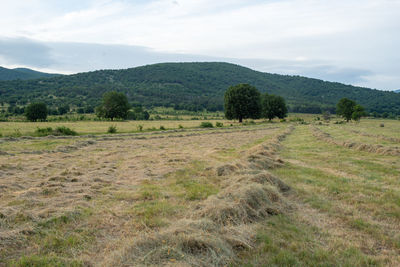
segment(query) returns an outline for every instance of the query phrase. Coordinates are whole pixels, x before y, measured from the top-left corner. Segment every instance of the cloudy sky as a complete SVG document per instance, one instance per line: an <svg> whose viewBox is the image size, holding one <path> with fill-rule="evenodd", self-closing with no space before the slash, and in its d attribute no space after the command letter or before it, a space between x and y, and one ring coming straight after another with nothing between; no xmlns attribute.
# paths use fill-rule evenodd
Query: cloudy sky
<svg viewBox="0 0 400 267"><path fill-rule="evenodd" d="M27 67L48 72L71 73L101 69L125 68L160 62L199 61L224 61L240 64L261 71L305 76L386 90L400 89L400 0L204 0L12 0L0 0L0 67Z"/></svg>

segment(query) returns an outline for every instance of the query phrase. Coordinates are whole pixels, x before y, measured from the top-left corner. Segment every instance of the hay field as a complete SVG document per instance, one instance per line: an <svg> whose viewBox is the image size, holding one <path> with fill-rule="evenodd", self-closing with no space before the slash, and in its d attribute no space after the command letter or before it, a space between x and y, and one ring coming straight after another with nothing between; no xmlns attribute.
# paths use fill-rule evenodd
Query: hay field
<svg viewBox="0 0 400 267"><path fill-rule="evenodd" d="M49 127L56 128L60 126L64 126L76 131L77 133L82 135L93 134L106 134L109 127L112 126L116 126L119 133L130 133L139 131L139 125L141 125L143 131L156 130L162 126L166 129L178 129L180 125L185 128L199 127L202 122L208 120L166 120L150 121L72 121L50 122L0 122L0 132L3 136L28 135L32 135L38 127L42 128ZM238 125L238 123L226 120L212 120L211 122L215 125L216 122L220 122L227 126L231 124Z"/></svg>
<svg viewBox="0 0 400 267"><path fill-rule="evenodd" d="M358 124L311 125L292 123L277 123L228 128L198 129L187 129L176 131L69 137L56 137L0 139L0 266L400 266L400 156L371 149L360 149L356 146L346 146L345 142L374 147L379 145L387 151L394 151L398 145L395 141L377 136L397 138L400 121L365 120Z"/></svg>

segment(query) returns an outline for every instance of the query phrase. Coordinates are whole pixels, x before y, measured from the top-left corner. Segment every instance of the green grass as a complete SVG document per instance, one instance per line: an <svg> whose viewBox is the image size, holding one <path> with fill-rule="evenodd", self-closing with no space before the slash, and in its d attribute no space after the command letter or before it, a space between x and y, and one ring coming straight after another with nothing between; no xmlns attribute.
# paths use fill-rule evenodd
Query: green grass
<svg viewBox="0 0 400 267"><path fill-rule="evenodd" d="M36 255L30 255L28 256L22 256L19 260L15 261L11 261L8 265L8 266L19 267L52 267L56 266L63 267L76 267L85 266L82 262L74 260L69 260L67 259L54 256Z"/></svg>
<svg viewBox="0 0 400 267"><path fill-rule="evenodd" d="M350 266L381 266L382 263L366 255L357 248L342 246L333 251L329 250L324 244L324 235L321 236L320 230L314 227L306 225L296 222L297 218L284 215L279 215L269 218L258 230L256 238L257 248L254 250L250 250L241 255L241 260L235 265L242 266Z"/></svg>
<svg viewBox="0 0 400 267"><path fill-rule="evenodd" d="M349 236L356 233L362 237L359 246L364 246L363 242L375 242L393 250L397 249L399 235L393 235L392 231L383 226L399 223L400 201L400 180L398 180L399 166L400 161L397 157L377 155L373 153L362 152L322 142L313 137L308 126L299 126L294 133L283 142L284 148L280 153L283 158L290 162L283 167L272 170L272 172L294 188L297 195L305 205L309 205L317 213L323 214L334 220L339 220L341 224L340 231L348 232ZM337 255L335 261L329 257L322 261L329 266L366 266L378 264L385 265L386 261L374 256L380 253L372 251L372 255L366 255L356 246L347 244L346 240L342 240L343 248L340 255ZM295 251L290 250L282 255L279 264L290 266L302 266L306 265L321 266L317 261L303 261ZM329 233L333 229L324 229L324 225L316 225ZM291 221L303 230L304 225ZM339 132L341 125L337 125L334 131ZM265 264L278 264L272 260ZM294 242L292 237L288 237L288 242ZM333 249L332 244L327 247Z"/></svg>
<svg viewBox="0 0 400 267"><path fill-rule="evenodd" d="M140 203L135 205L133 209L133 213L136 217L135 220L140 223L150 228L154 228L163 226L167 225L166 217L176 214L181 208L181 207L174 205L167 201L163 200L161 201L148 201Z"/></svg>

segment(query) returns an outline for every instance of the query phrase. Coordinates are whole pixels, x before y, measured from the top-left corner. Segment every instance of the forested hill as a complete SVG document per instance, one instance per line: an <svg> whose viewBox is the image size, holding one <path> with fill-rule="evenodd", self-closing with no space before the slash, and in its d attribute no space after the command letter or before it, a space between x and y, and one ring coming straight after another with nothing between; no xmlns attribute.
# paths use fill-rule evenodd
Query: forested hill
<svg viewBox="0 0 400 267"><path fill-rule="evenodd" d="M248 83L257 87L261 91L281 95L287 100L291 111L304 112L318 112L329 109L333 111L338 100L345 97L355 100L366 107L368 111L381 113L386 112L400 114L400 94L352 86L303 77L263 73L233 64L209 62L207 63L163 63L122 70L101 70L92 72L61 76L52 78L24 81L10 81L0 82L0 101L24 106L27 102L38 101L43 101L52 106L57 106L66 104L82 107L98 105L102 95L106 91L115 90L125 92L131 102L139 102L148 107L153 106L172 106L178 109L186 109L193 110L206 108L210 110L223 110L223 94L228 87L240 83Z"/></svg>
<svg viewBox="0 0 400 267"><path fill-rule="evenodd" d="M35 71L27 68L20 68L10 69L2 67L0 67L0 81L16 80L18 79L23 80L54 77L58 75L56 74L52 74Z"/></svg>

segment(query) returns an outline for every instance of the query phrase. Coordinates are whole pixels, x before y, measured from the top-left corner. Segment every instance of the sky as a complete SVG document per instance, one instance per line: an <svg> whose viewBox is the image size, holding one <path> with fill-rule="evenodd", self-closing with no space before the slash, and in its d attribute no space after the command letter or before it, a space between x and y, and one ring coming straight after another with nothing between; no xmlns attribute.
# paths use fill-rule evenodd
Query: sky
<svg viewBox="0 0 400 267"><path fill-rule="evenodd" d="M400 0L204 0L24 0L0 0L0 66L9 68L26 67L42 71L67 74L102 69L121 69L162 62L205 61L223 61L242 65L259 71L309 77L384 90L400 89Z"/></svg>

